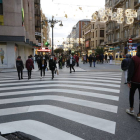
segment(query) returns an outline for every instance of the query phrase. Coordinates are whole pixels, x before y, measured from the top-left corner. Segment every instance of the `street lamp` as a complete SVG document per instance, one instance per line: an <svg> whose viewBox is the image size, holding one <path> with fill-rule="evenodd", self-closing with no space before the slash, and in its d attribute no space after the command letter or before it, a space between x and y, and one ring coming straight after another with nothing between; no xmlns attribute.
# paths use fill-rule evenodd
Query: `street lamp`
<svg viewBox="0 0 140 140"><path fill-rule="evenodd" d="M62 21L60 20L54 20L54 16L52 16L52 20L46 20L42 22L44 23L46 21L51 24L52 30L52 56L53 54L53 49L54 51L53 46L53 29L55 24L59 22L61 22L61 23L58 25L62 27L63 26Z"/></svg>

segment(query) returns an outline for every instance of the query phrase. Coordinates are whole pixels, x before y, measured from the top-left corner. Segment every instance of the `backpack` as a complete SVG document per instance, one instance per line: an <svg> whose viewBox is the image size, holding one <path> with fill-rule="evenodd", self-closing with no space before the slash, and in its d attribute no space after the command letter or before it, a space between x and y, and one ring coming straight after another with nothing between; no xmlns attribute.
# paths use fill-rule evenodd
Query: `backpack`
<svg viewBox="0 0 140 140"><path fill-rule="evenodd" d="M20 62L18 61L17 60L16 66L18 67L22 67Z"/></svg>

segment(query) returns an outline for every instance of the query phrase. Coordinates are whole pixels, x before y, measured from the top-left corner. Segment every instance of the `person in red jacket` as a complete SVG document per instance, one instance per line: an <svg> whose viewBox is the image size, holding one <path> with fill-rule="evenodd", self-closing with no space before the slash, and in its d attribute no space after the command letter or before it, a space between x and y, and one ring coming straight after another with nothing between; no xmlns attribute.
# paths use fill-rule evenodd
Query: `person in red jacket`
<svg viewBox="0 0 140 140"><path fill-rule="evenodd" d="M77 64L77 68L79 65L79 56L77 54L75 58Z"/></svg>
<svg viewBox="0 0 140 140"><path fill-rule="evenodd" d="M127 113L133 115L134 115L134 95L137 88L139 91L139 113L137 114L137 118L139 122L140 120L140 46L137 47L137 53L135 57L134 55L131 59L130 65L128 69L128 76L127 80L128 86L130 89L129 101L130 103L130 108L126 110Z"/></svg>
<svg viewBox="0 0 140 140"><path fill-rule="evenodd" d="M26 66L28 73L28 80L31 79L31 75L32 69L34 69L33 59L32 61L31 56L28 56L28 60L26 62Z"/></svg>

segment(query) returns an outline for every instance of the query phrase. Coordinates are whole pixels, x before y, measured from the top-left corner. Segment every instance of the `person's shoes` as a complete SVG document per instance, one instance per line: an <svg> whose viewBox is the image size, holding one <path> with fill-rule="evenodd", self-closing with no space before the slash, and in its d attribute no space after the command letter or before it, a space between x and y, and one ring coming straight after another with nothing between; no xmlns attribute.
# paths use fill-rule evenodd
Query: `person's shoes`
<svg viewBox="0 0 140 140"><path fill-rule="evenodd" d="M71 70L70 73L72 73Z"/></svg>
<svg viewBox="0 0 140 140"><path fill-rule="evenodd" d="M28 81L30 78L31 77L28 77Z"/></svg>
<svg viewBox="0 0 140 140"><path fill-rule="evenodd" d="M133 110L127 109L126 108L126 113L131 114L129 115L134 115L134 108Z"/></svg>
<svg viewBox="0 0 140 140"><path fill-rule="evenodd" d="M137 116L137 120L140 121L140 115L138 113Z"/></svg>
<svg viewBox="0 0 140 140"><path fill-rule="evenodd" d="M20 78L23 79L23 78L24 77Z"/></svg>
<svg viewBox="0 0 140 140"><path fill-rule="evenodd" d="M20 78L19 79L20 81Z"/></svg>

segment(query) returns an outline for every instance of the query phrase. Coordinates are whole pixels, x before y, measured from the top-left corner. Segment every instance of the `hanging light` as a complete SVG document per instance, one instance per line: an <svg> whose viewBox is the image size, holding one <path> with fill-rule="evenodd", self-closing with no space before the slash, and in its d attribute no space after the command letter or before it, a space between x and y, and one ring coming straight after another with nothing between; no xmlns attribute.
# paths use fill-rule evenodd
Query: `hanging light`
<svg viewBox="0 0 140 140"><path fill-rule="evenodd" d="M127 17L126 20L126 24L132 24L134 22L134 18L132 17Z"/></svg>
<svg viewBox="0 0 140 140"><path fill-rule="evenodd" d="M96 13L93 13L92 18L92 22L96 22L98 19L98 17Z"/></svg>
<svg viewBox="0 0 140 140"><path fill-rule="evenodd" d="M104 22L104 23L108 21L108 17L109 16L105 15L100 18L100 22Z"/></svg>

